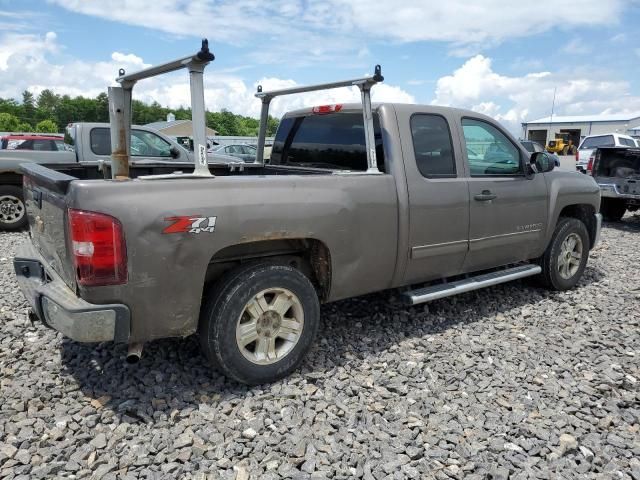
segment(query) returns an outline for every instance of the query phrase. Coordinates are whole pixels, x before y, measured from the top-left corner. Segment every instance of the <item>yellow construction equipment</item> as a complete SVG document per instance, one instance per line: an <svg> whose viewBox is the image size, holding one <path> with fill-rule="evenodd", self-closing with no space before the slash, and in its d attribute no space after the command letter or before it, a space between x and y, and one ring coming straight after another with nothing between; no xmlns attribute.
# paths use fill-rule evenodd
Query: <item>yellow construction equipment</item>
<svg viewBox="0 0 640 480"><path fill-rule="evenodd" d="M557 154L566 155L575 155L577 149L572 140L569 133L555 133L555 139L548 142L546 149L549 152Z"/></svg>

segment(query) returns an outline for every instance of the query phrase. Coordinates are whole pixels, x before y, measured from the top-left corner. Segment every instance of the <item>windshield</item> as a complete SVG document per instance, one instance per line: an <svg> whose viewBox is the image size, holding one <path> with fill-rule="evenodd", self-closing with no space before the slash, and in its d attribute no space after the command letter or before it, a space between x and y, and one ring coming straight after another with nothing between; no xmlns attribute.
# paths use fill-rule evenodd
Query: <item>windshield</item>
<svg viewBox="0 0 640 480"><path fill-rule="evenodd" d="M580 145L580 150L597 148L598 147L611 147L615 146L613 135L604 135L600 136L589 137L585 138L581 146Z"/></svg>

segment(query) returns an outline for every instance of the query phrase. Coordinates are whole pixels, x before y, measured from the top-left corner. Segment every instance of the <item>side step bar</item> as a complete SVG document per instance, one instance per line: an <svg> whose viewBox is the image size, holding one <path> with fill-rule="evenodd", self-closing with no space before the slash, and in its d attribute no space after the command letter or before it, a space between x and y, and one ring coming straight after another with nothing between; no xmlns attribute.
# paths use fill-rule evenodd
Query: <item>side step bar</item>
<svg viewBox="0 0 640 480"><path fill-rule="evenodd" d="M541 273L541 267L537 265L528 264L483 274L448 283L440 284L405 292L403 295L410 305L414 305L442 298L491 286L534 275Z"/></svg>

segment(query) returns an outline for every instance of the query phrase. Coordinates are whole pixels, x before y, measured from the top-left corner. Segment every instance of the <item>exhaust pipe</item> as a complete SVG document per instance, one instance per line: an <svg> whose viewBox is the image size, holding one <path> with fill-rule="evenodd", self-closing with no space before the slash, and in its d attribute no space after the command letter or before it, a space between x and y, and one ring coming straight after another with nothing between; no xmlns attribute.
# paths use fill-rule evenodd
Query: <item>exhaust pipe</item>
<svg viewBox="0 0 640 480"><path fill-rule="evenodd" d="M126 358L126 362L129 364L133 364L137 363L140 359L142 354L143 343L132 343L128 345L128 350Z"/></svg>

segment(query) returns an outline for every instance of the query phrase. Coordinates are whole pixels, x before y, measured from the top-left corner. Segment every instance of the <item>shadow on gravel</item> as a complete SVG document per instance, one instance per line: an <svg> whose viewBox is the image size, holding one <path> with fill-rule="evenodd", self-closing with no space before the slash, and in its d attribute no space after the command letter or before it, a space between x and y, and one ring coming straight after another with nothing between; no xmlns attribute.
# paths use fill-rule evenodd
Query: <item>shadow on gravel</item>
<svg viewBox="0 0 640 480"><path fill-rule="evenodd" d="M640 214L636 213L628 214L624 218L618 222L604 222L602 227L628 232L640 232Z"/></svg>
<svg viewBox="0 0 640 480"><path fill-rule="evenodd" d="M353 369L364 359L396 345L402 341L427 337L457 326L482 321L494 321L497 314L517 316L527 309L530 316L541 303L550 300L564 301L563 294L534 287L530 281L517 281L511 283L411 307L402 304L397 291L388 291L333 303L322 307L322 324L314 346L298 372L275 384L252 388L232 382L211 369L200 351L196 337L163 340L147 343L139 364L131 365L125 364L126 346L107 343L95 345L80 344L63 338L61 346L61 360L66 373L72 376L88 403L93 399L100 399L100 405L129 422L153 423L160 412L169 415L189 414L204 404L211 408L223 401L233 405L247 397L258 398L300 395L304 382L318 382L333 375L336 368L349 363ZM603 278L604 273L596 267L588 266L578 288L586 286Z"/></svg>

